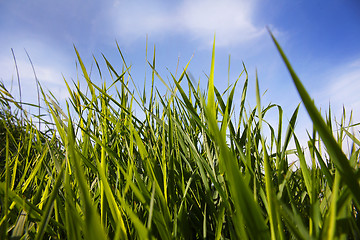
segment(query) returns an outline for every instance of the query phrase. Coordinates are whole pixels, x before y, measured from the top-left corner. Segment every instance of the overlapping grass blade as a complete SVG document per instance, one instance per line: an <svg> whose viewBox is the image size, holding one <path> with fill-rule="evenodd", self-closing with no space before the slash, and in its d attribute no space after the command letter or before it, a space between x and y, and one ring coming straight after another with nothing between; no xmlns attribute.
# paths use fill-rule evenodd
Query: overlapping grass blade
<svg viewBox="0 0 360 240"><path fill-rule="evenodd" d="M311 98L290 64L290 63L274 36L270 33L273 40L277 48L291 75L292 79L308 113L314 125L326 147L329 154L331 158L331 161L335 164L347 186L348 186L351 191L358 206L360 206L360 187L354 172L354 170L350 165L348 160L340 147L337 143L322 117Z"/></svg>
<svg viewBox="0 0 360 240"><path fill-rule="evenodd" d="M0 104L6 108L0 110L0 206L1 210L0 237L76 239L270 239L292 239L342 238L345 233L356 239L360 234L357 226L359 194L358 177L359 139L351 130L356 124L346 123L345 110L336 131L331 118L331 108L324 121L278 46L291 75L315 126L306 149L294 131L299 111L299 105L294 111L283 134L285 109L275 103L262 107L257 73L255 81L257 103L254 109L245 107L249 78L244 64L240 76L221 93L215 86L215 43L214 39L207 90L203 90L199 80L196 86L188 70L190 60L180 75L170 73L171 83L167 83L158 71L159 67L154 55L151 62L146 60L151 71L151 89L145 86L140 95L124 56L117 45L123 65L120 70L102 55L107 71L101 71L101 64L93 57L98 74L89 74L76 47L75 52L87 90L83 92L80 78L72 86L64 79L70 98L66 101L67 111L63 111L62 105L51 92L47 93L39 86L51 120L44 120L45 133L28 120L11 115L10 106L24 112L22 107L1 84L0 89ZM266 118L273 109L278 115L278 123L273 127ZM351 141L347 158L341 151L346 139ZM237 87L244 77L241 95L237 93ZM164 88L156 88L156 78L160 79ZM293 139L296 149L291 149ZM40 107L30 103L28 107ZM263 133L269 129L269 137ZM98 85L98 76L103 83ZM142 118L135 115L138 110ZM111 83L104 80L109 76ZM133 88L138 92L136 97Z"/></svg>

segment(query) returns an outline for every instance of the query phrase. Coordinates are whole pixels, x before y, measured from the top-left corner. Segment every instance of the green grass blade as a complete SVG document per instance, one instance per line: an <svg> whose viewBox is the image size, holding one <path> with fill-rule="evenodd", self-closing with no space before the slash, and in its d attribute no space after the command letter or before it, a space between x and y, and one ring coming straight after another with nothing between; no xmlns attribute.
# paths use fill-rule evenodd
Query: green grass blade
<svg viewBox="0 0 360 240"><path fill-rule="evenodd" d="M360 187L354 172L354 170L350 165L348 160L340 147L337 143L329 129L308 93L293 69L290 63L274 36L269 32L282 58L285 63L294 83L299 94L314 125L326 147L331 159L334 163L339 171L344 181L351 191L358 206L360 206Z"/></svg>
<svg viewBox="0 0 360 240"><path fill-rule="evenodd" d="M67 138L67 148L68 154L76 175L77 182L78 182L85 210L85 239L108 239L101 223L99 215L96 209L90 196L90 191L88 186L86 182L86 178L79 160L80 160L74 146L76 146L75 141L75 136L72 121L70 117L68 125Z"/></svg>
<svg viewBox="0 0 360 240"><path fill-rule="evenodd" d="M309 195L311 201L312 199L312 183L311 174L306 162L304 154L299 142L296 136L294 134L294 139L297 151L297 154L299 158L301 171L307 191L308 196Z"/></svg>
<svg viewBox="0 0 360 240"><path fill-rule="evenodd" d="M266 191L268 208L268 212L270 224L271 238L274 239L283 239L282 230L283 230L280 222L278 222L278 214L276 210L277 206L274 200L275 195L273 195L272 176L272 170L270 166L268 155L266 148L265 142L263 138L261 138L261 142L263 154L264 169L265 173L265 187ZM259 131L262 132L262 114L260 98L260 93L257 72L256 73L256 92L257 106L259 122Z"/></svg>
<svg viewBox="0 0 360 240"><path fill-rule="evenodd" d="M52 210L53 210L54 202L55 199L59 189L62 183L63 178L63 174L65 167L65 162L64 160L61 170L58 175L51 193L49 198L48 199L43 212L42 219L39 225L38 231L36 237L35 235L35 240L43 238L46 228L47 225L51 216Z"/></svg>
<svg viewBox="0 0 360 240"><path fill-rule="evenodd" d="M323 230L323 235L324 233L323 239L329 239L327 240L335 239L336 225L338 212L337 209L337 205L338 197L340 186L340 175L337 171L335 174L335 178L333 190L331 196L330 210L327 217L324 221L327 221L325 226Z"/></svg>
<svg viewBox="0 0 360 240"><path fill-rule="evenodd" d="M215 35L214 38L212 53L211 66L208 84L208 92L207 109L208 115L215 119L216 119L215 101L214 98L215 95L214 90L214 77L215 59Z"/></svg>

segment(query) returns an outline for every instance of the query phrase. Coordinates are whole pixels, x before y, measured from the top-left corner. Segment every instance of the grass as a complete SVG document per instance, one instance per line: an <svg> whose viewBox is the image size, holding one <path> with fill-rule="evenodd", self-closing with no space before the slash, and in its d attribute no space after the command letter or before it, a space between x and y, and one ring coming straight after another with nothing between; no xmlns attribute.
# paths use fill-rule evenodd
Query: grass
<svg viewBox="0 0 360 240"><path fill-rule="evenodd" d="M106 85L103 71L95 59L102 85L95 85L86 69L79 54L75 49L87 91L81 91L80 81L71 83L66 82L70 96L66 103L66 108L62 109L52 95L39 88L51 121L40 115L35 116L44 127L40 130L23 108L23 104L15 100L4 85L0 86L1 101L0 124L0 239L245 239L356 239L360 237L358 212L360 200L359 171L359 138L351 132L351 116L347 119L345 110L339 123L332 121L331 108L327 116L322 116L298 78L278 43L272 38L288 69L314 125L314 130L309 136L306 151L300 144L294 132L299 106L295 110L289 122L282 121L282 107L274 104L261 106L259 80L255 78L257 105L252 109L245 108L248 80L246 66L238 79L222 94L214 85L214 66L215 52L213 48L207 93L202 93L199 86L194 85L187 74L187 65L178 79L171 75L172 89L161 77L155 69L155 57L149 64L152 74L150 93L136 89L136 96L130 86L132 79L120 49L119 53L124 62L122 70L116 69L103 57L112 81L110 86ZM235 112L234 94L240 78L244 78L239 111ZM278 126L272 126L265 121L269 111L277 111L279 115ZM167 88L167 94L161 95L153 83L159 78ZM351 150L345 153L342 149L346 139L351 139ZM140 121L134 113L134 109L141 109L144 116ZM295 154L297 158L299 169L288 158ZM269 128L270 136L263 135L264 128ZM290 148L292 140L296 148Z"/></svg>

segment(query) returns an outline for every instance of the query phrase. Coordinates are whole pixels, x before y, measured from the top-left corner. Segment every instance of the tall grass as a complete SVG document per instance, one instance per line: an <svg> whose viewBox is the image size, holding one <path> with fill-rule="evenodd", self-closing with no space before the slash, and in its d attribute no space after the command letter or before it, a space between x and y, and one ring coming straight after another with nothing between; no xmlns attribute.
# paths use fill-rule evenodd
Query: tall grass
<svg viewBox="0 0 360 240"><path fill-rule="evenodd" d="M293 70L283 51L273 38L284 61L314 125L314 129L308 140L307 154L294 133L299 107L295 109L289 122L282 121L282 107L274 104L265 106L261 105L259 81L255 78L257 105L247 110L245 103L249 78L245 66L238 79L221 94L214 85L215 40L213 49L207 90L204 94L198 85L194 85L187 74L188 63L178 79L171 74L172 84L167 84L158 73L155 66L155 58L148 64L152 72L151 88L140 91L131 87L132 77L119 48L117 48L125 66L119 71L104 57L108 73L112 80L111 85L107 85L97 60L94 58L102 84L96 85L85 67L79 54L75 49L87 91L77 82L66 82L70 96L66 103L66 108L61 108L54 97L40 89L48 112L51 116L51 123L42 119L42 124L47 126L46 131L38 129L27 114L22 122L18 113L25 113L22 107L1 84L1 98L0 207L0 239L201 239L320 239L348 238L356 239L360 237L358 212L360 199L358 166L360 141L356 135L352 134L345 113L340 123L333 123L331 113L323 118ZM279 117L277 126L272 126L265 121L269 111L277 111ZM154 83L158 78L167 88L166 95L160 94ZM346 137L352 141L351 150L345 154L342 149ZM242 80L242 96L235 96L235 90ZM145 116L140 120L133 112L139 108ZM294 154L298 158L299 168L288 158ZM242 99L235 113L234 99ZM270 136L263 135L264 128L269 129ZM295 143L295 149L289 148L291 141Z"/></svg>

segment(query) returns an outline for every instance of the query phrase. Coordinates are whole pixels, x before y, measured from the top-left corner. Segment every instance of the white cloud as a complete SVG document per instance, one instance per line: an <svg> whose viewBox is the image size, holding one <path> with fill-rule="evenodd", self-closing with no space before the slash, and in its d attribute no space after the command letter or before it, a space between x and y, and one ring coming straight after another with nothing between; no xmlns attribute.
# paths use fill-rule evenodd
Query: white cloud
<svg viewBox="0 0 360 240"><path fill-rule="evenodd" d="M5 85L9 91L12 90L12 94L20 101L19 97L17 77L15 65L11 50L13 48L19 73L21 87L23 100L27 102L36 103L37 99L37 91L34 73L30 62L24 49L27 49L34 66L37 77L45 91L49 90L54 93L58 100L62 100L68 96L62 73L67 74L65 75L72 73L74 68L74 61L69 61L74 56L67 56L61 49L48 45L44 41L37 39L26 39L28 40L16 41L10 41L3 44L5 51L0 51L0 65L2 70L0 74L0 79Z"/></svg>
<svg viewBox="0 0 360 240"><path fill-rule="evenodd" d="M323 76L324 83L328 83L321 89L316 91L314 95L323 109L327 108L328 104L330 103L334 111L334 114L339 118L342 112L343 105L348 112L352 110L356 113L360 113L360 100L359 96L360 90L360 58L342 65L330 71L326 72ZM356 114L354 120L360 121L360 119Z"/></svg>
<svg viewBox="0 0 360 240"><path fill-rule="evenodd" d="M188 30L195 36L203 41L212 42L212 37L216 30L217 38L217 45L229 45L238 43L247 42L258 37L264 33L264 28L257 28L253 23L252 15L254 10L255 5L244 1L234 1L230 0L222 1L208 1L201 0L197 1L185 1L184 5L181 6L179 17L184 26L184 29Z"/></svg>
<svg viewBox="0 0 360 240"><path fill-rule="evenodd" d="M108 21L114 28L110 30L117 32L121 39L131 41L138 38L144 38L147 33L151 36L162 37L168 35L185 33L191 38L199 40L203 44L210 45L216 31L217 46L232 45L252 41L265 33L264 27L257 27L254 23L253 15L256 8L256 2L229 0L220 1L212 0L207 1L203 0L185 0L176 5L168 6L165 2L157 1L133 1L130 3L124 3L120 1L111 6L110 15L108 9L104 11L103 15L110 17Z"/></svg>

